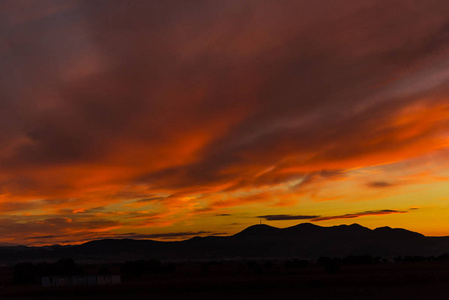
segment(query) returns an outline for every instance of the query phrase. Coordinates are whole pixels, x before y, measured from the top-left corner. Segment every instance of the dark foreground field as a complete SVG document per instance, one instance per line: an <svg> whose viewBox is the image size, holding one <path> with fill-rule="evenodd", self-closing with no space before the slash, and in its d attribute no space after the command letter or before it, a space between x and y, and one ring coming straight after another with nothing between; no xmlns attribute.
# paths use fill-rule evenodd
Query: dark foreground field
<svg viewBox="0 0 449 300"><path fill-rule="evenodd" d="M217 263L206 269L204 267L195 269L195 265L181 267L176 273L168 275L149 275L125 279L121 285L105 287L48 288L42 288L38 285L14 285L0 289L0 299L36 299L40 300L67 299L96 300L100 299L117 300L145 299L170 300L178 299L183 300L193 299L198 300L205 299L222 300L290 298L297 299L449 299L449 261L431 262L419 262L380 263L367 265L327 267L316 265L298 268L281 269L274 265L269 270L261 269L256 272L230 272L226 267L226 263Z"/></svg>

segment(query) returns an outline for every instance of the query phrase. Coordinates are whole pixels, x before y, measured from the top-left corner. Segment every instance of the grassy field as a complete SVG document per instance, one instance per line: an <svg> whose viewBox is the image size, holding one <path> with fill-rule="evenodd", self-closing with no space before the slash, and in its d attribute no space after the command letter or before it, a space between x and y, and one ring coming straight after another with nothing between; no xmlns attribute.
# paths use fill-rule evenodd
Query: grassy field
<svg viewBox="0 0 449 300"><path fill-rule="evenodd" d="M449 262L416 262L414 263L384 263L372 265L354 266L344 266L336 270L329 271L322 267L314 266L282 272L274 268L269 272L236 274L227 272L225 267L210 269L206 272L197 272L193 267L181 269L177 272L169 276L144 276L137 278L125 280L121 285L106 287L50 288L42 288L37 285L19 286L10 286L0 290L0 299L31 299L46 300L67 299L96 300L100 299L117 300L149 299L166 300L211 299L216 300L265 299L287 298L302 299L443 299L449 299Z"/></svg>

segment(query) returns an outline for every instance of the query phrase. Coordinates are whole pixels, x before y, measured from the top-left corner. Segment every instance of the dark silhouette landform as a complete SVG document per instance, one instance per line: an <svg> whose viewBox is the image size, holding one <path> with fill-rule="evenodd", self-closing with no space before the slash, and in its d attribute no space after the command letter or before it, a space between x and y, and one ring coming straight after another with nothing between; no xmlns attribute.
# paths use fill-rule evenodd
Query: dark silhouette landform
<svg viewBox="0 0 449 300"><path fill-rule="evenodd" d="M150 240L108 239L92 241L79 245L60 246L60 245L38 247L16 246L0 247L0 264L9 264L26 261L40 261L60 259L68 257L87 262L121 262L140 259L154 259L172 261L205 260L230 259L255 259L262 258L266 259L293 258L313 260L322 257L340 257L368 255L390 259L399 256L438 256L449 252L449 237L427 237L421 234L403 229L383 227L372 230L357 224L323 227L308 223L304 223L286 228L278 228L263 224L251 226L232 236L218 236L196 237L184 241L166 242Z"/></svg>

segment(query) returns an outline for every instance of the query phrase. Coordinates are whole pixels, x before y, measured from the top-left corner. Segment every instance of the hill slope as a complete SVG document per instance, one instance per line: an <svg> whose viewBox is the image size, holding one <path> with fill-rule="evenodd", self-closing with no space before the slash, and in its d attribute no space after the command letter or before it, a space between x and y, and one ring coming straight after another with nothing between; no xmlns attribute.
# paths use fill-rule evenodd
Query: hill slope
<svg viewBox="0 0 449 300"><path fill-rule="evenodd" d="M449 252L449 237L426 237L421 234L403 229L394 229L387 227L383 227L372 230L356 224L327 227L323 227L308 223L305 223L282 229L266 225L257 225L251 226L232 236L220 237L196 237L188 240L175 242L162 242L149 240L111 239L87 242L81 245L67 246L27 247L23 246L9 247L0 247L0 263L10 263L27 260L50 260L70 257L81 260L92 261L114 261L119 262L127 260L144 259L182 260L199 259L277 258L286 258L293 257L305 259L314 259L322 256L335 257L343 257L351 255L369 255L386 257L403 256L421 256L440 255Z"/></svg>

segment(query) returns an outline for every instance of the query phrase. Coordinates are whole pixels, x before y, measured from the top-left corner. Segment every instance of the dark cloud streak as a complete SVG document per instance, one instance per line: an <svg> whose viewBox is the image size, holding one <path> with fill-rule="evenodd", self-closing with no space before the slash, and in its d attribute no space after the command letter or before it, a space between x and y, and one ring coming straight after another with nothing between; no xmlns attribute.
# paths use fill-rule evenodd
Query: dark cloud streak
<svg viewBox="0 0 449 300"><path fill-rule="evenodd" d="M257 218L262 218L268 221L278 221L301 220L309 220L313 222L326 221L331 220L356 218L368 216L375 216L391 214L398 214L407 213L413 209L406 211L385 209L383 210L365 211L363 212L348 214L332 216L305 215L289 215L285 214L273 215L267 215L257 216Z"/></svg>
<svg viewBox="0 0 449 300"><path fill-rule="evenodd" d="M255 203L267 204L277 197L268 192L251 193L252 189L266 189L291 182L298 183L292 189L301 190L323 181L343 178L346 171L413 158L447 146L441 140L449 125L447 113L449 49L449 3L444 1L397 0L386 2L371 0L317 1L271 0L186 1L182 0L158 1L45 0L41 1L1 1L0 6L0 145L0 217L29 210L46 215L56 210L60 216L107 213L110 205L154 206L160 212L125 214L124 220L139 219L164 220L161 212L214 213L220 208ZM266 215L261 217L310 219L317 221L404 212L381 210L327 217L284 215ZM45 237L52 226L96 228L91 221L66 224L63 219L43 220L36 224ZM31 230L34 223L12 222L9 232ZM101 220L98 227L123 226L118 220ZM366 184L372 188L387 188L395 183L380 181ZM240 197L206 197L242 191L250 193ZM6 226L0 222L0 233L7 233ZM198 198L202 198L199 205L190 205Z"/></svg>
<svg viewBox="0 0 449 300"><path fill-rule="evenodd" d="M321 216L313 215L286 215L280 214L282 215L269 215L257 216L257 218L262 218L268 221L274 221L293 220L306 220L310 219L315 220Z"/></svg>
<svg viewBox="0 0 449 300"><path fill-rule="evenodd" d="M330 216L318 217L311 220L312 222L324 221L340 219L349 219L362 217L369 216L376 216L392 214L399 214L408 213L408 211L406 211L392 210L386 209L384 210L366 211L357 213L340 215L334 216Z"/></svg>
<svg viewBox="0 0 449 300"><path fill-rule="evenodd" d="M384 181L376 181L372 182L370 182L366 185L369 187L374 188L385 188L394 186L395 184L390 182Z"/></svg>

